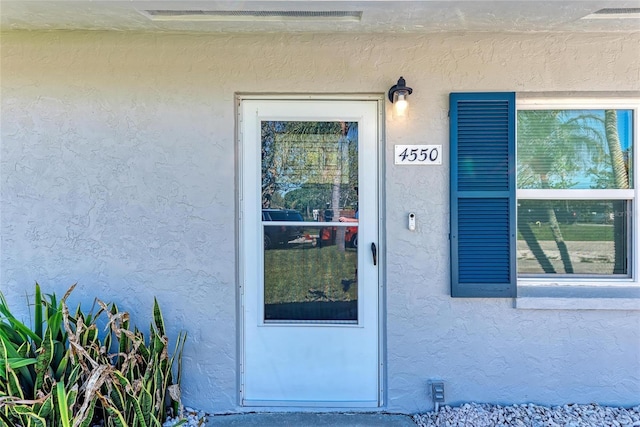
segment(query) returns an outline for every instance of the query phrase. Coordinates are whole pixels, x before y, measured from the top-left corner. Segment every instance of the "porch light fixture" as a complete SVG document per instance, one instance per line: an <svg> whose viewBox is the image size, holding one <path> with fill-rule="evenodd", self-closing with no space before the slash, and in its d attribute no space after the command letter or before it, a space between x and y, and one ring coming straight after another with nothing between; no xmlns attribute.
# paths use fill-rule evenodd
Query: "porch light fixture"
<svg viewBox="0 0 640 427"><path fill-rule="evenodd" d="M406 111L408 104L406 97L410 94L412 94L412 88L406 86L406 82L404 78L400 77L396 85L392 86L389 90L388 97L391 103L394 104L395 115L399 117L403 117L406 115Z"/></svg>

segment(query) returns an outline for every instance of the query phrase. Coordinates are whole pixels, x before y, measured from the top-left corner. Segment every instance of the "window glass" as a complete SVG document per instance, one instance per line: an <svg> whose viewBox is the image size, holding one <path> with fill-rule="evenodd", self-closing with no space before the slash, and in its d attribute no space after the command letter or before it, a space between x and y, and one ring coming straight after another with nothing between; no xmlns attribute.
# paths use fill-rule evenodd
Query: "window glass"
<svg viewBox="0 0 640 427"><path fill-rule="evenodd" d="M358 123L342 121L329 122L261 121L262 152L261 173L264 277L264 322L357 323L359 294L358 281L357 225L358 193ZM290 222L294 224L273 223L277 222Z"/></svg>
<svg viewBox="0 0 640 427"><path fill-rule="evenodd" d="M567 275L598 276L617 275L630 276L631 213L633 197L626 190L633 188L633 110L519 110L517 116L517 188L521 190L537 190L527 193L527 198L518 198L517 229L517 266L519 275ZM594 190L590 194L583 190Z"/></svg>
<svg viewBox="0 0 640 427"><path fill-rule="evenodd" d="M632 181L631 177L633 160L632 121L632 110L522 110L518 112L517 147L517 174L518 188L525 189L621 189L632 188Z"/></svg>
<svg viewBox="0 0 640 427"><path fill-rule="evenodd" d="M518 237L517 254L518 270L520 274L572 274L595 275L627 274L628 242L628 230L629 202L622 200L560 200L546 201L521 199L518 203Z"/></svg>

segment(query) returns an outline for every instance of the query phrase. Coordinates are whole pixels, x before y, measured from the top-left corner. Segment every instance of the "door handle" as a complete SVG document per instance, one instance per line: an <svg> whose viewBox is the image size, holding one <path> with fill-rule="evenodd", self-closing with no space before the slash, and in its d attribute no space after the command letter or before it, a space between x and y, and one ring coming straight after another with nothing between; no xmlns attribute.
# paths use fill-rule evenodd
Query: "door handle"
<svg viewBox="0 0 640 427"><path fill-rule="evenodd" d="M376 245L375 243L371 243L371 248L373 260L373 264L374 266L377 265L377 250Z"/></svg>

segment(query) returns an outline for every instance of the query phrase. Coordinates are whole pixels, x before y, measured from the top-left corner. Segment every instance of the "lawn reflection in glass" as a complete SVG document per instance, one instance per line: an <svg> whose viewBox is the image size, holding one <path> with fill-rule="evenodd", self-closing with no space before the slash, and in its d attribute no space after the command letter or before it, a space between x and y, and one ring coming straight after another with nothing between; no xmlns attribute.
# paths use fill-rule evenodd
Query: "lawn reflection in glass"
<svg viewBox="0 0 640 427"><path fill-rule="evenodd" d="M262 141L262 222L265 239L264 258L264 321L269 322L358 323L357 234L358 173L357 122L321 122L263 121L261 125ZM299 211L302 223L297 224L290 219L297 215L288 214L289 221L274 220L286 209ZM338 221L340 217L351 219L350 223Z"/></svg>
<svg viewBox="0 0 640 427"><path fill-rule="evenodd" d="M264 278L265 286L265 320L310 320L357 321L357 302L358 294L357 271L357 249L348 246L342 251L336 243L320 242L319 236L325 231L320 227L305 227L305 234L298 242L290 244L288 248L280 249L266 250L264 254L265 272ZM335 234L341 234L335 229Z"/></svg>

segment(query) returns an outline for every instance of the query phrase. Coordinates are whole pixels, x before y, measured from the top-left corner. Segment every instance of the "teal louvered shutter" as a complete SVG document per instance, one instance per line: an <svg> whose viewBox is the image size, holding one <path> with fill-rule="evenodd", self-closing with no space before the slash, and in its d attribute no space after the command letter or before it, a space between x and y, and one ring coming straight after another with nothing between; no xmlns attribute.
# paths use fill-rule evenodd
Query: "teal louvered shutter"
<svg viewBox="0 0 640 427"><path fill-rule="evenodd" d="M515 140L516 114L514 93L451 93L450 98L451 222L451 296L456 297L516 297L516 247Z"/></svg>

